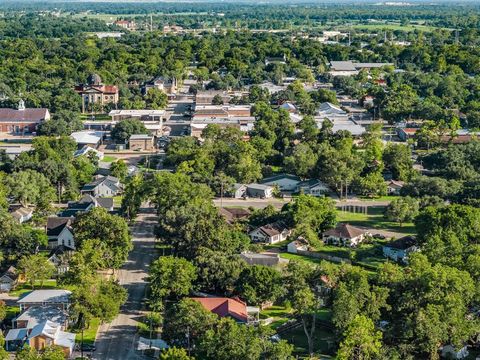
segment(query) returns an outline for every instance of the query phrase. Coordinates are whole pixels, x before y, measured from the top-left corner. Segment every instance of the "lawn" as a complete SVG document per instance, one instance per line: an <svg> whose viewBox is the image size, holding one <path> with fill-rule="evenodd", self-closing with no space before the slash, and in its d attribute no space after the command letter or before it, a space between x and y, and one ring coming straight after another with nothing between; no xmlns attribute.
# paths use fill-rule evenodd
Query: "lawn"
<svg viewBox="0 0 480 360"><path fill-rule="evenodd" d="M415 228L413 223L406 223L401 226L397 223L389 221L384 218L385 206L368 207L368 213L366 214L339 210L337 214L337 220L341 222L347 222L352 225L367 227L375 229L396 232L407 235L415 233Z"/></svg>
<svg viewBox="0 0 480 360"><path fill-rule="evenodd" d="M91 345L94 344L96 337L97 332L101 322L99 318L93 318L90 322L89 327L83 331L83 343ZM76 343L81 343L82 339L81 331L79 330L77 330L73 331L77 334L76 339Z"/></svg>
<svg viewBox="0 0 480 360"><path fill-rule="evenodd" d="M93 116L90 114L80 114L80 118L82 121L86 121L86 120L90 121L94 120L95 121L107 121L111 120L111 117L107 114L94 114L94 119L90 118Z"/></svg>
<svg viewBox="0 0 480 360"><path fill-rule="evenodd" d="M271 329L275 330L290 319L292 313L292 309L282 306L273 306L268 308L261 311L260 314L260 319L273 318L273 322L268 325Z"/></svg>
<svg viewBox="0 0 480 360"><path fill-rule="evenodd" d="M106 163L110 163L116 161L117 159L117 158L113 156L105 155L103 159L101 161Z"/></svg>
<svg viewBox="0 0 480 360"><path fill-rule="evenodd" d="M12 319L17 316L17 315L20 311L18 306L6 306L6 315L5 319Z"/></svg>
<svg viewBox="0 0 480 360"><path fill-rule="evenodd" d="M318 265L322 260L318 258L315 258L301 255L288 253L281 253L280 256L281 258L298 261L301 262L306 262L314 265Z"/></svg>
<svg viewBox="0 0 480 360"><path fill-rule="evenodd" d="M30 285L31 284L25 283L21 284L16 287L14 291L13 289L9 294L11 296L16 296L20 297L24 294L30 292L34 290L43 289L56 289L57 285L56 280L53 279L44 281L43 286L40 286L41 282L36 280L35 284L35 288L33 290Z"/></svg>
<svg viewBox="0 0 480 360"><path fill-rule="evenodd" d="M314 334L314 345L313 349L316 354L334 355L336 350L335 343L335 337L333 331L329 328L325 327L320 324L317 324ZM308 354L308 342L302 326L281 334L281 338L286 340L295 346L293 355L300 356L304 356Z"/></svg>

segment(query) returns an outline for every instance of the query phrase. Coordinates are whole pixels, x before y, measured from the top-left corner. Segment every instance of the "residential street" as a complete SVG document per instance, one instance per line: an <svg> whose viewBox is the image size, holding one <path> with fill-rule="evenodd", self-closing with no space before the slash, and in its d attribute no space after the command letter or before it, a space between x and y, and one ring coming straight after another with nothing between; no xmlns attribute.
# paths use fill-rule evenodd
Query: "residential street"
<svg viewBox="0 0 480 360"><path fill-rule="evenodd" d="M143 303L146 287L146 280L149 265L155 258L156 252L153 231L156 220L153 208L143 208L132 228L133 241L134 247L129 256L127 263L119 270L118 277L120 284L127 289L129 294L127 302L123 307L119 315L111 323L102 325L97 333L96 348L93 358L99 360L120 360L143 359L144 357L137 353L135 349L137 336L136 335L137 323L142 314Z"/></svg>

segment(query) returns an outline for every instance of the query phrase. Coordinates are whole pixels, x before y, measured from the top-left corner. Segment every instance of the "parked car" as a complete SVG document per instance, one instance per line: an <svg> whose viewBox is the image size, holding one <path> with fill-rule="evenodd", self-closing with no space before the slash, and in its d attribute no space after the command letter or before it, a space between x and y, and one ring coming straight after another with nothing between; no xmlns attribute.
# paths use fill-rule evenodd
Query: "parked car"
<svg viewBox="0 0 480 360"><path fill-rule="evenodd" d="M373 237L377 239L383 240L386 239L386 236L382 234L374 234Z"/></svg>

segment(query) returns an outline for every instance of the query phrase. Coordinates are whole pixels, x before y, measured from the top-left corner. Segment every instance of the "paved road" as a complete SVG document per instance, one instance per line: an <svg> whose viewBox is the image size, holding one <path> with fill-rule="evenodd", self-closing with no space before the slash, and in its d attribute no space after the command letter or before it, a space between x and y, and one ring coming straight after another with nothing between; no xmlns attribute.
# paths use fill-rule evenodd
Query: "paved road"
<svg viewBox="0 0 480 360"><path fill-rule="evenodd" d="M250 198L245 200L241 199L225 198L224 197L221 201L220 198L215 198L213 203L217 206L232 207L244 207L246 208L251 207L259 209L265 208L266 206L271 204L278 209L282 208L282 206L292 200L291 198L287 198L283 199L275 198L264 199ZM343 200L333 199L336 203L337 207L348 206L356 206L358 207L365 206L369 207L374 206L386 206L391 202L387 200L364 200L352 198L353 199Z"/></svg>
<svg viewBox="0 0 480 360"><path fill-rule="evenodd" d="M127 302L123 307L119 315L110 324L106 324L101 326L97 335L96 345L97 349L94 354L94 359L101 360L126 360L145 359L135 351L137 323L142 314L144 295L145 297L146 280L149 264L156 258L155 245L153 231L156 220L153 208L148 209L143 209L132 228L133 240L134 247L129 256L127 263L119 270L118 277L119 281L128 291L129 296Z"/></svg>

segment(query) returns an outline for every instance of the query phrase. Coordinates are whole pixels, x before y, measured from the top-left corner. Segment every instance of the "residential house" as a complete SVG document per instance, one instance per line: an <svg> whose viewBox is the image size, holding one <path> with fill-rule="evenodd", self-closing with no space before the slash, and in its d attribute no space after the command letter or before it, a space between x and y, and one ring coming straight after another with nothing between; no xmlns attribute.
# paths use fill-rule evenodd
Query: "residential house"
<svg viewBox="0 0 480 360"><path fill-rule="evenodd" d="M136 24L134 21L126 20L116 20L113 24L127 30L132 31L136 30Z"/></svg>
<svg viewBox="0 0 480 360"><path fill-rule="evenodd" d="M301 193L317 197L324 196L330 192L331 190L326 184L319 180L315 179L311 179L309 180L303 181L298 184L296 190L294 191Z"/></svg>
<svg viewBox="0 0 480 360"><path fill-rule="evenodd" d="M329 102L324 102L323 104L322 102L316 112L316 116L320 118L327 118L333 122L336 120L341 120L343 121L348 120L348 116L347 112L340 108L340 107Z"/></svg>
<svg viewBox="0 0 480 360"><path fill-rule="evenodd" d="M251 213L248 209L240 208L225 208L221 207L220 209L219 207L219 213L225 218L228 223L233 223L237 221L246 220L251 214Z"/></svg>
<svg viewBox="0 0 480 360"><path fill-rule="evenodd" d="M63 310L68 310L70 305L70 301L71 291L62 289L54 289L50 290L35 290L26 294L17 301L21 311L24 311L33 306L54 306Z"/></svg>
<svg viewBox="0 0 480 360"><path fill-rule="evenodd" d="M79 201L70 201L67 206L67 208L59 213L59 217L69 218L74 217L80 212L87 212L94 208L102 207L103 208L110 212L114 210L114 202L113 198L96 198L89 194L84 194Z"/></svg>
<svg viewBox="0 0 480 360"><path fill-rule="evenodd" d="M402 181L391 180L387 182L387 191L388 195L400 195L400 192L403 187L405 183Z"/></svg>
<svg viewBox="0 0 480 360"><path fill-rule="evenodd" d="M226 195L231 197L234 198L239 199L245 197L247 189L247 186L243 184L237 183L236 183L232 185L232 186L227 192L226 190Z"/></svg>
<svg viewBox="0 0 480 360"><path fill-rule="evenodd" d="M387 244L382 247L383 253L384 256L394 261L406 263L408 259L409 254L418 250L417 243L415 238L411 236L406 236L401 238L400 238L391 242Z"/></svg>
<svg viewBox="0 0 480 360"><path fill-rule="evenodd" d="M34 209L21 206L17 206L12 208L10 213L14 219L15 218L19 223L23 223L28 221L32 218L34 210Z"/></svg>
<svg viewBox="0 0 480 360"><path fill-rule="evenodd" d="M259 182L265 185L272 186L276 186L282 191L287 191L292 192L296 190L299 183L301 183L301 179L297 176L289 174L278 174L264 179Z"/></svg>
<svg viewBox="0 0 480 360"><path fill-rule="evenodd" d="M99 160L103 160L104 156L104 153L88 145L84 145L82 148L76 151L75 150L74 157L87 156L91 155L89 154L95 155L98 159Z"/></svg>
<svg viewBox="0 0 480 360"><path fill-rule="evenodd" d="M62 245L74 250L75 246L73 231L71 226L73 221L73 217L48 217L46 227L46 232L48 239L48 246L51 250L58 246Z"/></svg>
<svg viewBox="0 0 480 360"><path fill-rule="evenodd" d="M249 232L249 236L253 242L258 242L272 244L280 242L286 240L291 233L291 231L283 222L279 221L274 223L268 224L257 228Z"/></svg>
<svg viewBox="0 0 480 360"><path fill-rule="evenodd" d="M24 328L19 328L10 330L5 338L6 347L7 351L14 351L21 348L26 344L31 348L38 350L42 350L50 346L59 346L63 351L67 359L72 355L75 344L75 334L67 332L61 330L61 327L53 322L47 320L30 329Z"/></svg>
<svg viewBox="0 0 480 360"><path fill-rule="evenodd" d="M81 95L82 99L82 113L89 112L95 112L99 109L103 108L104 105L111 104L115 106L118 104L119 98L119 90L117 86L113 85L104 85L101 78L98 74L93 74L88 77L86 84L82 84L75 87L75 91Z"/></svg>
<svg viewBox="0 0 480 360"><path fill-rule="evenodd" d="M416 134L420 129L419 127L417 128L410 128L404 127L406 128L398 128L396 129L397 135L402 141L406 141L414 138Z"/></svg>
<svg viewBox="0 0 480 360"><path fill-rule="evenodd" d="M297 254L299 250L300 251L307 251L309 246L307 241L304 238L300 237L295 240L291 242L287 245L287 252L290 253Z"/></svg>
<svg viewBox="0 0 480 360"><path fill-rule="evenodd" d="M297 109L295 105L289 102L284 102L280 107L280 109L283 109L289 112L290 113L297 113Z"/></svg>
<svg viewBox="0 0 480 360"><path fill-rule="evenodd" d="M247 190L246 192L248 197L261 198L265 199L267 198L271 198L273 195L274 188L268 185L252 183L247 185Z"/></svg>
<svg viewBox="0 0 480 360"><path fill-rule="evenodd" d="M441 353L441 357L447 359L464 359L468 357L469 356L469 352L467 348L467 346L463 346L463 347L459 349L453 345L449 344L449 345L442 346L440 349Z"/></svg>
<svg viewBox="0 0 480 360"><path fill-rule="evenodd" d="M63 245L60 245L53 249L50 253L48 257L48 261L54 265L57 271L57 275L61 275L68 271L69 267L69 261L74 252L69 248Z"/></svg>
<svg viewBox="0 0 480 360"><path fill-rule="evenodd" d="M81 190L81 194L89 194L95 197L112 197L118 195L122 191L122 187L118 178L111 176L101 176L93 181L89 183L84 185Z"/></svg>
<svg viewBox="0 0 480 360"><path fill-rule="evenodd" d="M323 241L326 243L339 246L343 246L354 247L361 243L365 238L365 237L371 235L368 231L351 225L346 223L339 223L335 228L327 231L323 233Z"/></svg>
<svg viewBox="0 0 480 360"><path fill-rule="evenodd" d="M9 133L17 135L31 134L35 132L40 124L46 121L50 120L50 114L47 108L26 108L23 99L19 101L18 109L4 108L0 108L0 133Z"/></svg>
<svg viewBox="0 0 480 360"><path fill-rule="evenodd" d="M245 261L248 265L256 265L269 266L274 267L284 263L288 263L288 260L281 258L279 254L254 253L250 252L244 252L239 255L241 259Z"/></svg>
<svg viewBox="0 0 480 360"><path fill-rule="evenodd" d="M129 146L130 150L137 151L150 151L154 150L154 137L150 135L140 134L134 134L130 136L129 141Z"/></svg>
<svg viewBox="0 0 480 360"><path fill-rule="evenodd" d="M252 307L247 307L246 303L237 298L215 297L195 297L191 299L199 303L207 310L218 315L220 317L229 317L240 323L249 323L250 321L254 321L256 316L258 320L259 309Z"/></svg>
<svg viewBox="0 0 480 360"><path fill-rule="evenodd" d="M282 56L274 57L266 57L265 61L265 65L267 66L271 64L280 64L285 65L286 63L286 56L284 53Z"/></svg>
<svg viewBox="0 0 480 360"><path fill-rule="evenodd" d="M16 268L12 266L10 266L5 273L4 272L0 278L0 292L9 292L13 289L14 289L18 282L19 275Z"/></svg>
<svg viewBox="0 0 480 360"><path fill-rule="evenodd" d="M68 313L64 310L58 307L46 305L47 306L34 306L30 307L23 312L14 319L12 320L13 328L22 328L31 329L39 324L44 322L49 321L61 327L62 330L66 330L68 326Z"/></svg>

